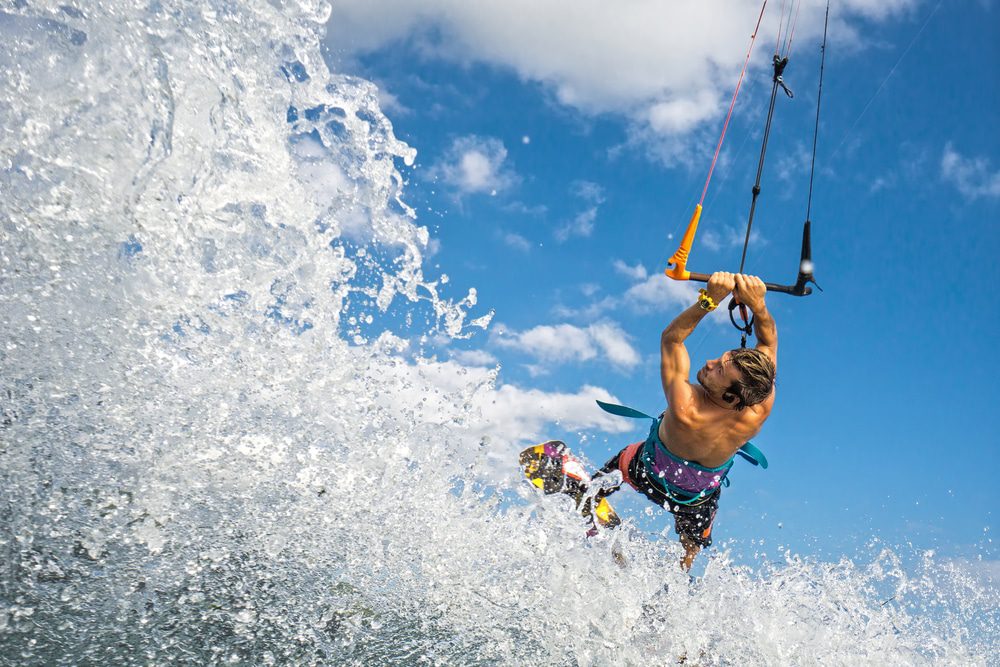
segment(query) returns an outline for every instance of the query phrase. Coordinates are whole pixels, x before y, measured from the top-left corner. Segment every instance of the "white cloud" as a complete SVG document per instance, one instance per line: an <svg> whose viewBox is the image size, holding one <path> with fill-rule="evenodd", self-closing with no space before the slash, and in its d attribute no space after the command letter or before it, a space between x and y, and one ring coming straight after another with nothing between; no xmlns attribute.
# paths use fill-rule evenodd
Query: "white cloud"
<svg viewBox="0 0 1000 667"><path fill-rule="evenodd" d="M558 241L563 242L574 236L587 237L592 235L599 207L605 200L603 188L598 184L589 181L579 180L571 184L570 191L576 197L592 205L579 213L570 221L558 228L554 234Z"/></svg>
<svg viewBox="0 0 1000 667"><path fill-rule="evenodd" d="M551 437L545 433L545 426L557 421L562 428L570 430L595 429L608 433L623 433L636 430L635 423L629 420L617 418L603 411L595 404L595 400L618 402L616 398L603 388L585 385L577 393L547 392L536 389L526 389L511 385L505 385L498 388L481 407L487 421L493 428L509 437L514 434L523 439L535 441Z"/></svg>
<svg viewBox="0 0 1000 667"><path fill-rule="evenodd" d="M599 408L594 401L620 402L618 398L601 387L585 385L575 392L550 392L508 384L496 386L497 370L476 365L468 366L452 361L435 361L421 360L416 363L388 364L380 367L380 381L393 385L393 391L384 392L378 399L385 408L398 411L399 417L425 424L443 424L450 430L465 430L470 438L489 437L497 450L491 453L496 460L502 461L502 475L508 475L511 457L516 453L515 443L536 442L550 437L550 425L558 423L561 429L575 430L594 429L607 433L623 433L636 430L635 422L610 415ZM468 418L460 425L455 419L454 403L457 395L462 396L468 408Z"/></svg>
<svg viewBox="0 0 1000 667"><path fill-rule="evenodd" d="M648 273L645 267L640 263L634 266L626 264L625 262L617 258L613 263L613 268L619 273L636 281L643 281L648 277Z"/></svg>
<svg viewBox="0 0 1000 667"><path fill-rule="evenodd" d="M714 230L703 230L698 239L703 246L712 251L717 252L723 247L723 236Z"/></svg>
<svg viewBox="0 0 1000 667"><path fill-rule="evenodd" d="M379 106L386 115L391 116L402 116L410 114L413 111L401 103L397 96L390 92L382 82L377 82L378 92Z"/></svg>
<svg viewBox="0 0 1000 667"><path fill-rule="evenodd" d="M429 238L423 254L425 259L429 259L434 257L441 251L441 240L435 237Z"/></svg>
<svg viewBox="0 0 1000 667"><path fill-rule="evenodd" d="M572 182L570 190L573 195L585 201L598 205L605 201L604 190L599 184L590 181L582 180Z"/></svg>
<svg viewBox="0 0 1000 667"><path fill-rule="evenodd" d="M656 133L663 135L678 135L686 133L693 129L697 124L713 117L719 100L717 91L700 90L692 98L678 98L657 102L647 109L645 121L646 125Z"/></svg>
<svg viewBox="0 0 1000 667"><path fill-rule="evenodd" d="M545 204L532 205L530 206L520 201L514 201L504 205L503 210L514 213L538 217L543 216L548 212L548 208Z"/></svg>
<svg viewBox="0 0 1000 667"><path fill-rule="evenodd" d="M335 4L328 26L328 40L336 53L361 54L408 41L426 58L458 63L481 62L512 70L523 80L540 83L560 103L592 116L610 112L622 115L630 121L630 144L647 148L665 160L676 161L690 158L678 146L696 128L714 127L724 113L760 9L760 0L689 0L685 1L635 0L625 3L602 0L420 0L340 0ZM917 0L845 0L834 15L830 33L843 40L858 40L856 22L888 19L918 5ZM823 27L824 2L808 0L801 5L794 38L799 45L818 43ZM767 70L771 58L766 42L776 34L781 11L772 5L765 14L752 66Z"/></svg>
<svg viewBox="0 0 1000 667"><path fill-rule="evenodd" d="M886 174L888 175L878 177L873 180L869 188L869 192L872 194L876 194L881 191L893 187L895 183L896 178L895 174Z"/></svg>
<svg viewBox="0 0 1000 667"><path fill-rule="evenodd" d="M803 185L807 187L812 158L811 147L801 142L796 142L795 146L780 153L776 162L776 173L779 179L785 182L785 186L779 189L779 196L784 199L790 198L795 192L795 186Z"/></svg>
<svg viewBox="0 0 1000 667"><path fill-rule="evenodd" d="M568 306L564 304L556 305L553 309L553 314L558 317L569 319L581 319L587 321L591 321L597 319L606 313L615 309L619 304L619 300L608 296L578 308ZM594 296L588 295L585 292L585 296Z"/></svg>
<svg viewBox="0 0 1000 667"><path fill-rule="evenodd" d="M507 150L499 139L471 135L456 139L446 153L442 160L433 166L429 172L430 176L439 178L456 189L460 194L485 193L494 195L498 192L511 186L519 180L517 176L506 164Z"/></svg>
<svg viewBox="0 0 1000 667"><path fill-rule="evenodd" d="M520 332L498 330L495 342L499 346L520 351L532 356L545 364L590 361L601 357L620 369L632 369L641 361L640 354L630 345L631 336L614 323L600 322L583 327L566 323L555 325L542 325Z"/></svg>
<svg viewBox="0 0 1000 667"><path fill-rule="evenodd" d="M699 288L704 284L690 281L674 281L658 271L650 275L645 275L627 288L624 293L618 296L605 296L581 307L557 306L552 311L557 317L587 320L595 320L623 307L632 311L640 313L658 312L671 317L697 301ZM728 309L719 308L708 317L708 321L717 324L728 322ZM638 279L639 267L630 267L622 262L616 269L623 273L632 270Z"/></svg>
<svg viewBox="0 0 1000 667"><path fill-rule="evenodd" d="M555 237L558 241L563 242L574 236L584 237L588 237L592 235L594 228L594 222L597 216L597 207L591 207L576 215L573 219L557 229L555 233Z"/></svg>
<svg viewBox="0 0 1000 667"><path fill-rule="evenodd" d="M963 196L972 199L980 197L1000 197L1000 171L994 170L989 161L984 157L972 158L966 158L953 149L952 144L948 143L944 149L941 162L941 173L944 180L954 185Z"/></svg>
<svg viewBox="0 0 1000 667"><path fill-rule="evenodd" d="M483 350L452 350L451 355L452 359L463 365L479 367L494 367L497 363L497 358L491 354Z"/></svg>
<svg viewBox="0 0 1000 667"><path fill-rule="evenodd" d="M627 335L616 325L603 323L592 325L588 328L593 339L602 350L612 364L622 368L631 368L639 364L641 358L638 352L629 344Z"/></svg>
<svg viewBox="0 0 1000 667"><path fill-rule="evenodd" d="M536 378L546 376L551 374L551 368L539 364L522 364L522 366L528 373L531 378Z"/></svg>
<svg viewBox="0 0 1000 667"><path fill-rule="evenodd" d="M503 234L502 239L505 244L516 249L527 253L531 248L531 243L524 236L511 232L509 233Z"/></svg>
<svg viewBox="0 0 1000 667"><path fill-rule="evenodd" d="M716 252L733 248L742 248L745 238L745 227L738 228L727 225L716 224L713 229L707 229L699 232L696 243L711 251ZM751 231L750 242L750 248L759 248L768 244L767 240L755 229Z"/></svg>
<svg viewBox="0 0 1000 667"><path fill-rule="evenodd" d="M657 310L665 313L671 308L677 306L687 307L696 301L698 297L697 288L694 283L687 281L676 281L661 274L657 273L630 287L624 294L624 302L631 308L641 311Z"/></svg>
<svg viewBox="0 0 1000 667"><path fill-rule="evenodd" d="M843 5L843 10L849 13L855 13L873 20L883 20L893 15L907 11L915 7L919 4L916 0L844 0Z"/></svg>

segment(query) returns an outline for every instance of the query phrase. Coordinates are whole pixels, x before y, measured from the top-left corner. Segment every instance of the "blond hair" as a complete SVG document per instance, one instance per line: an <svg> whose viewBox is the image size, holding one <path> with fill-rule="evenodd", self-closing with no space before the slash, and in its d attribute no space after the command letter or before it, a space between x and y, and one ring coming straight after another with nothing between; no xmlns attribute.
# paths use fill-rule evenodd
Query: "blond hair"
<svg viewBox="0 0 1000 667"><path fill-rule="evenodd" d="M740 381L734 382L727 391L737 396L738 401L735 407L739 410L763 402L771 393L774 385L775 375L775 367L770 357L759 350L750 348L743 348L730 351L729 361L733 363L740 372L742 377Z"/></svg>

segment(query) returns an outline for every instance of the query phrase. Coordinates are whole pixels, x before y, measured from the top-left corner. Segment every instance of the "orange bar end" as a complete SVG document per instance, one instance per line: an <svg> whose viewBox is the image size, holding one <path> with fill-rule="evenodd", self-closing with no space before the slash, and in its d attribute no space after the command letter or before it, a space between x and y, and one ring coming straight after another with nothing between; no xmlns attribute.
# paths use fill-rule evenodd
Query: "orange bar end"
<svg viewBox="0 0 1000 667"><path fill-rule="evenodd" d="M676 280L688 280L690 277L690 272L686 270L686 265L688 258L696 233L702 210L702 204L697 204L679 247L674 253L668 261L668 267L664 272L666 276Z"/></svg>

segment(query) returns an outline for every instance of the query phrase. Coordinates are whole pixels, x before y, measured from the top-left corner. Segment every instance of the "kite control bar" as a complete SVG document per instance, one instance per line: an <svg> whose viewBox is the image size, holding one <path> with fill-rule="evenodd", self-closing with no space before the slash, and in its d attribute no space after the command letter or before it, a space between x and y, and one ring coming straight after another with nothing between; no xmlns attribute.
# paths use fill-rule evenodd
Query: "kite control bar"
<svg viewBox="0 0 1000 667"><path fill-rule="evenodd" d="M812 288L804 285L800 288L797 283L796 285L782 285L765 281L764 283L768 291L773 292L777 292L789 294L795 296L805 296L812 293ZM689 272L689 280L707 283L711 275L695 272Z"/></svg>
<svg viewBox="0 0 1000 667"><path fill-rule="evenodd" d="M669 266L665 271L665 275L676 280L692 280L706 283L710 279L710 274L687 271L686 265L691 246L693 242L702 210L701 205L697 205L680 245L668 262ZM795 296L805 296L812 293L812 289L807 283L816 284L813 275L813 266L811 258L811 223L808 219L804 224L798 276L794 285L783 285L765 281L765 285L769 291L789 294Z"/></svg>

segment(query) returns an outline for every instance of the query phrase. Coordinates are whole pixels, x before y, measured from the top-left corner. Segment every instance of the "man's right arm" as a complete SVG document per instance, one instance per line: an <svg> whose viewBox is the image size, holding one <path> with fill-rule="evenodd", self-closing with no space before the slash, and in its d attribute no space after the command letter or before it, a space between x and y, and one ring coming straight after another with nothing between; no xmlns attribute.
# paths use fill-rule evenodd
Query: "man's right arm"
<svg viewBox="0 0 1000 667"><path fill-rule="evenodd" d="M735 279L736 285L734 293L739 302L744 304L752 310L754 315L756 336L758 341L756 348L769 356L776 367L777 363L777 346L778 342L776 323L767 308L765 299L766 287L761 279L755 276L737 275Z"/></svg>

